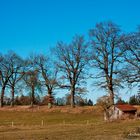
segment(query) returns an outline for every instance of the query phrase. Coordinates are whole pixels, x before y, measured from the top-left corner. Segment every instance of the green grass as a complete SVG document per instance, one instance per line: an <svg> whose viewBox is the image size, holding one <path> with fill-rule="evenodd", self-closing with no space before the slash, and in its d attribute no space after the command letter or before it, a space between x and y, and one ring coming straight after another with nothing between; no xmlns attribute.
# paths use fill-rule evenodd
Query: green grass
<svg viewBox="0 0 140 140"><path fill-rule="evenodd" d="M0 126L3 125L10 125L12 121L13 123L14 121L14 125L30 125L28 126L34 125L38 125L42 124L42 119L44 123L44 125L61 124L65 122L65 123L70 124L86 124L88 119L90 122L91 123L98 122L102 119L101 115L96 117L92 112L89 116L89 114L72 114L56 112L49 113L43 112L29 112L23 111L25 112L7 111L1 111L0 120Z"/></svg>
<svg viewBox="0 0 140 140"><path fill-rule="evenodd" d="M124 139L124 134L130 131L135 129L136 127L140 126L140 121L138 120L119 121L115 122L104 122L101 113L95 113L94 111L89 113L71 114L72 113L50 112L51 113L40 111L35 112L25 111L0 111L0 140L95 140L105 140L103 139L119 140ZM44 123L42 127L42 119ZM12 126L12 122L14 122L14 126Z"/></svg>

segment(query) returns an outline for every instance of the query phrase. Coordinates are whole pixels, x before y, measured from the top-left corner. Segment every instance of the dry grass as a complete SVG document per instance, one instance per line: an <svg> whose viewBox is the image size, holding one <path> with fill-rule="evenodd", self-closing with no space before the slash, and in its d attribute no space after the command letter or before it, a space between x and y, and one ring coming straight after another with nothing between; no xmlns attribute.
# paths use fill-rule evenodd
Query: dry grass
<svg viewBox="0 0 140 140"><path fill-rule="evenodd" d="M104 140L108 139L117 140L123 140L126 133L134 129L139 126L140 126L140 121L138 120L132 120L112 122L108 123L103 121L102 113L100 108L98 107L83 107L85 108L80 107L73 109L72 109L68 107L56 107L50 110L45 107L38 108L38 107L31 109L28 107L16 107L13 109L7 107L3 107L5 108L0 110L0 140L2 139L7 140L95 140ZM12 120L14 123L13 127L12 125ZM43 127L42 124L42 119L43 121Z"/></svg>
<svg viewBox="0 0 140 140"><path fill-rule="evenodd" d="M72 114L77 113L75 114L82 113L90 113L94 111L94 113L101 113L102 109L102 108L98 106L99 107L95 106L85 106L81 107L77 106L76 108L72 108L69 106L54 106L54 107L50 109L46 106L35 106L32 108L29 106L16 106L12 107L8 106L4 106L3 108L0 108L0 111L18 111L22 112L20 111L33 112L55 112L70 113L74 113Z"/></svg>

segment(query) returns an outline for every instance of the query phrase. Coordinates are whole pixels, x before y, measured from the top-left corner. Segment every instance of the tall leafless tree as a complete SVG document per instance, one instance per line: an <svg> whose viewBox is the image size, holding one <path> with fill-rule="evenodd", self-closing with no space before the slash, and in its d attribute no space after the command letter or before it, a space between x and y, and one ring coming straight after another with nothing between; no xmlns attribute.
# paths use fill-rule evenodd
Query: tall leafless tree
<svg viewBox="0 0 140 140"><path fill-rule="evenodd" d="M11 58L10 59L9 55L1 55L0 58L0 80L1 92L0 103L0 107L3 107L4 98L5 92L5 90L9 81L10 78L14 72L11 68L11 63L9 63L9 62Z"/></svg>
<svg viewBox="0 0 140 140"><path fill-rule="evenodd" d="M81 36L76 36L70 44L68 44L68 45L62 42L59 42L56 47L55 50L55 52L57 60L57 65L59 69L62 73L63 76L62 76L66 81L63 86L62 84L61 87L66 87L70 89L71 99L71 107L74 107L75 105L75 101L74 99L76 87L77 86L81 83L84 78L84 74L86 67L86 66L88 63L88 53L87 48L88 46L86 42L85 44L84 38Z"/></svg>
<svg viewBox="0 0 140 140"><path fill-rule="evenodd" d="M35 103L35 90L38 85L38 79L37 74L38 76L38 71L34 70L36 71L31 70L33 71L24 72L24 77L23 78L27 86L30 90L30 98L31 102L31 106L32 108Z"/></svg>
<svg viewBox="0 0 140 140"><path fill-rule="evenodd" d="M96 72L96 79L98 79L98 81L96 81L96 85L100 86L100 87L104 88L108 91L112 104L114 104L114 94L115 96L114 90L116 87L120 87L121 85L121 80L118 75L121 71L121 69L122 65L120 65L122 58L124 52L120 50L122 46L123 48L125 36L121 34L120 28L115 24L111 22L101 22L103 23L96 24L96 26L94 29L90 30L91 44L92 51L91 52L92 66L97 69Z"/></svg>
<svg viewBox="0 0 140 140"><path fill-rule="evenodd" d="M42 80L42 86L44 86L45 85L47 89L48 101L49 99L48 103L48 107L51 108L52 106L53 94L54 90L58 87L57 76L58 71L56 67L54 67L52 63L54 62L50 62L50 61L46 56L42 54L43 55L37 55L34 57L34 61L37 66L38 69L41 75L42 79L41 82Z"/></svg>
<svg viewBox="0 0 140 140"><path fill-rule="evenodd" d="M23 73L24 77L23 75L23 79L25 82L30 91L31 106L32 108L35 103L35 91L38 89L40 89L40 84L41 86L39 79L39 75L38 70L35 63L34 62L33 56L31 54L30 57L26 60L25 64L26 62L26 68L24 72Z"/></svg>
<svg viewBox="0 0 140 140"><path fill-rule="evenodd" d="M127 40L125 42L125 49L126 49L124 57L125 58L126 66L127 67L123 68L123 79L125 79L129 84L138 83L139 85L140 81L140 29L139 31L134 33L130 33L127 37Z"/></svg>
<svg viewBox="0 0 140 140"><path fill-rule="evenodd" d="M12 72L13 72L10 78L9 77L8 85L10 86L11 90L11 94L12 98L11 102L11 106L14 106L14 100L15 92L15 88L19 85L17 85L20 80L21 80L23 76L23 72L22 74L24 67L24 62L21 57L17 55L17 54L13 52L9 52L8 55L8 56L10 59L9 58L10 68Z"/></svg>

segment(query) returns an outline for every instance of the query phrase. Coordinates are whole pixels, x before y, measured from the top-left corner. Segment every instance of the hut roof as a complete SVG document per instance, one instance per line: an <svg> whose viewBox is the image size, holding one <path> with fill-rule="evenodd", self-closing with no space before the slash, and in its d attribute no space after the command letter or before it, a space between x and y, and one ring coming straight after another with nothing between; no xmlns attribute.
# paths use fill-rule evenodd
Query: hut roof
<svg viewBox="0 0 140 140"><path fill-rule="evenodd" d="M136 111L137 109L131 105L125 104L121 105L116 105L116 107L123 111Z"/></svg>

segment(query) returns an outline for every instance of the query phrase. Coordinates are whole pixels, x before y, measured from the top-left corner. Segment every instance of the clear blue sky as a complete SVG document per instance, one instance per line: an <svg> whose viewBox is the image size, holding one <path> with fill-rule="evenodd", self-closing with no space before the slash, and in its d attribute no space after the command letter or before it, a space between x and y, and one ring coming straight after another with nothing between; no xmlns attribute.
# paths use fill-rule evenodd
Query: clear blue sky
<svg viewBox="0 0 140 140"><path fill-rule="evenodd" d="M111 20L121 26L123 30L127 31L131 31L135 30L140 23L140 0L0 0L0 52L4 53L8 50L12 50L16 51L19 55L25 56L32 52L47 52L49 49L49 47L54 47L57 41L61 40L66 41L70 41L72 37L76 34L88 34L88 30L94 26L98 22Z"/></svg>
<svg viewBox="0 0 140 140"><path fill-rule="evenodd" d="M30 51L43 52L47 52L48 47L55 45L57 41L61 40L68 41L76 34L87 34L89 29L93 27L96 23L102 21L111 20L122 26L123 30L127 31L131 31L135 29L140 22L140 0L0 0L0 51L4 52L8 50L14 50L21 55L27 55Z"/></svg>

